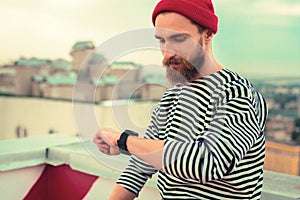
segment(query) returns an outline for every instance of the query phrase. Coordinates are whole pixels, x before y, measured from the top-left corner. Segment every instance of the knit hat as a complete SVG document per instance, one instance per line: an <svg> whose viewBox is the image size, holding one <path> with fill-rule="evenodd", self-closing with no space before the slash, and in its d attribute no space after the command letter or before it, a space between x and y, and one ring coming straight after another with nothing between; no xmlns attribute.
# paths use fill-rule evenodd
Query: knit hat
<svg viewBox="0 0 300 200"><path fill-rule="evenodd" d="M152 17L152 22L155 27L155 20L158 14L164 11L169 11L178 13L198 23L204 27L209 29L214 33L216 33L218 29L218 18L215 14L214 12L214 8L212 3L211 0L161 0L156 6L153 12Z"/></svg>

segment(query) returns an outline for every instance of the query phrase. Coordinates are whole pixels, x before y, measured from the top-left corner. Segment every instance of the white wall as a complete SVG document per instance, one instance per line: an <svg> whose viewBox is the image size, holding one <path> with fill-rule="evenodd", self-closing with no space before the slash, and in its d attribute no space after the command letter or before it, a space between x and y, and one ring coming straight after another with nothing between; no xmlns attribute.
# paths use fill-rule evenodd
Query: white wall
<svg viewBox="0 0 300 200"><path fill-rule="evenodd" d="M6 97L1 96L0 99L0 140L14 138L16 138L15 128L19 125L25 127L28 132L28 136L47 134L50 129L54 129L59 133L73 135L77 133L77 127L74 118L73 107L79 108L78 106L84 109L93 110L92 114L86 114L82 112L83 117L79 114L84 120L79 120L83 123L88 126L90 121L94 118L98 121L98 126L108 126L121 129L130 128L142 132L145 130L149 121L152 109L155 104L154 102L148 102L128 103L128 101L107 103L101 105L97 105L80 103L75 105L71 102L55 100L51 100L35 98L28 98ZM91 133L92 136L95 133Z"/></svg>
<svg viewBox="0 0 300 200"><path fill-rule="evenodd" d="M24 168L13 170L2 172L0 172L0 199L12 199L10 200L17 199L23 199L28 192L38 179L42 173L45 167L45 165L39 165L39 166Z"/></svg>

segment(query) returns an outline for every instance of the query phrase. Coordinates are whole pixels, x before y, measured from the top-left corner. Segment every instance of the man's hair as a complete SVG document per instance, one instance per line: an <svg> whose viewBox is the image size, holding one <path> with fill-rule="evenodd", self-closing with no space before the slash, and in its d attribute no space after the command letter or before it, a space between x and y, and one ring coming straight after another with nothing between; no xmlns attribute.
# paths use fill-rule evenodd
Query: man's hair
<svg viewBox="0 0 300 200"><path fill-rule="evenodd" d="M196 25L197 29L198 29L199 33L201 33L206 29L208 29L198 23L190 19L188 20L190 20L192 24Z"/></svg>

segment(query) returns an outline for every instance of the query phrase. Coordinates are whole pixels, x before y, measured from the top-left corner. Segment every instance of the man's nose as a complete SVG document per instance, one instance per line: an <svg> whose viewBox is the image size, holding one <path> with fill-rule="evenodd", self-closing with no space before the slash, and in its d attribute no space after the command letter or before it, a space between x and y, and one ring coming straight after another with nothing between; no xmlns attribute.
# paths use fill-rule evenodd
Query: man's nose
<svg viewBox="0 0 300 200"><path fill-rule="evenodd" d="M169 49L162 49L161 52L162 50L162 54L164 58L164 59L168 59L176 55L176 51Z"/></svg>

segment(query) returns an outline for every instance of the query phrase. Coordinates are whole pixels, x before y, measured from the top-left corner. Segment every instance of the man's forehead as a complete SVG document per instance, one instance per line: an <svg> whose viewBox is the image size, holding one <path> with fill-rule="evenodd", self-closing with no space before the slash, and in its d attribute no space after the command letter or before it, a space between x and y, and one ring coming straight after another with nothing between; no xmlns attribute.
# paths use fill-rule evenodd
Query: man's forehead
<svg viewBox="0 0 300 200"><path fill-rule="evenodd" d="M179 31L175 30L177 31L171 29L159 28L155 28L155 36L158 37L162 37L166 38L171 37L175 35L180 35L182 34L187 35L187 33L183 31Z"/></svg>

